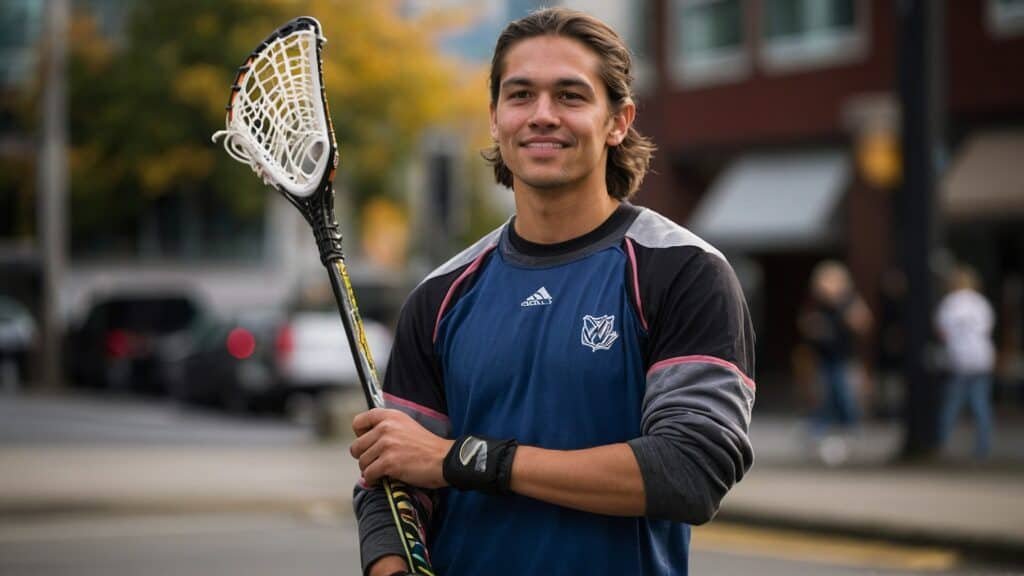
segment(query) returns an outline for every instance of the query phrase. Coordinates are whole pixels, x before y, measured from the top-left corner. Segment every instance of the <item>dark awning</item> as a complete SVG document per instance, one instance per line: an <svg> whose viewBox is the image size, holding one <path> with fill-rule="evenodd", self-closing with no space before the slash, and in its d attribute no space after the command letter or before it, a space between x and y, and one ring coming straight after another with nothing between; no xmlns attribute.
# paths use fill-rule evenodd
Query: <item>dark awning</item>
<svg viewBox="0 0 1024 576"><path fill-rule="evenodd" d="M962 145L953 163L942 180L941 205L943 214L951 220L957 221L1024 216L1024 131L982 132L972 136Z"/></svg>

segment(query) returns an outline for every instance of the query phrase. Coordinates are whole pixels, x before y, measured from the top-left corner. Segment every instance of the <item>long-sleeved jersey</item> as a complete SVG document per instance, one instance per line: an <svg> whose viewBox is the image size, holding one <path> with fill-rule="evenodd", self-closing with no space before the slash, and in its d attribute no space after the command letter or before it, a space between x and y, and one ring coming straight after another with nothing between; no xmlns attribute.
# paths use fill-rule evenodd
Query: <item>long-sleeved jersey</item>
<svg viewBox="0 0 1024 576"><path fill-rule="evenodd" d="M431 431L449 438L467 434L496 438L515 438L522 444L567 451L624 442L632 448L643 477L647 510L644 517L612 517L573 510L514 494L495 496L446 488L421 498L423 518L429 518L428 545L436 572L445 576L549 574L679 575L687 573L689 526L710 520L727 490L752 466L753 454L747 433L754 396L753 332L745 302L733 271L721 254L696 236L654 212L623 203L596 231L557 245L535 245L515 235L512 221L477 242L429 275L410 296L402 311L384 384L388 406L405 411ZM402 554L382 492L357 485L355 503L360 529L364 567L385 554Z"/></svg>

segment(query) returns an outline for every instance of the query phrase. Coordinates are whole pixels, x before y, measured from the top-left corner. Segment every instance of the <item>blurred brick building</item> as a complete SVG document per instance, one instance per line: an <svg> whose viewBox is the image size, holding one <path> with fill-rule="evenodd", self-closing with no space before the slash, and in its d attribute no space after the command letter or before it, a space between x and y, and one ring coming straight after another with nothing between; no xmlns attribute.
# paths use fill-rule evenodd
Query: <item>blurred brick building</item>
<svg viewBox="0 0 1024 576"><path fill-rule="evenodd" d="M763 399L789 395L793 355L799 341L793 316L804 300L810 268L823 257L837 257L849 263L858 286L884 327L893 322L894 308L886 291L899 265L899 133L898 5L888 0L651 0L637 11L649 13L639 52L643 55L640 125L660 146L655 169L638 200L689 226L725 251L741 276L758 326L758 373ZM937 125L943 146L935 152L939 185L934 192L938 230L936 272L953 257L980 267L988 295L1000 312L999 336L1004 380L1020 382L1021 283L1024 271L1024 89L1024 0L958 0L947 2L933 56L940 77L933 90L939 106ZM869 366L877 363L880 338L864 347Z"/></svg>

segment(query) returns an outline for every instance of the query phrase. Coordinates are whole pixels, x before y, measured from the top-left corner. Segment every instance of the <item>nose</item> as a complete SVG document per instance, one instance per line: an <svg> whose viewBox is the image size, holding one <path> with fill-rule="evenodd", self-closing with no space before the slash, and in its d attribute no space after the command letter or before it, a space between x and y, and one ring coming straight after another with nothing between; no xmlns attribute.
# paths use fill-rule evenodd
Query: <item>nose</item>
<svg viewBox="0 0 1024 576"><path fill-rule="evenodd" d="M540 95L536 100L532 115L529 123L531 128L543 129L557 127L559 119L555 109L555 103L552 97L546 93Z"/></svg>

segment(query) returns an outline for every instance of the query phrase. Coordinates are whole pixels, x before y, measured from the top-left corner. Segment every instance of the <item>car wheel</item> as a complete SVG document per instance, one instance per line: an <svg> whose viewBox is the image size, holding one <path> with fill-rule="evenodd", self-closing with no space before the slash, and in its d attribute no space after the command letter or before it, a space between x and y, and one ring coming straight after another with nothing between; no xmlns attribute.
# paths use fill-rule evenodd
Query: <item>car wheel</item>
<svg viewBox="0 0 1024 576"><path fill-rule="evenodd" d="M245 415L252 411L253 407L253 398L245 391L234 385L228 385L222 394L221 403L225 410L231 414L238 415Z"/></svg>

